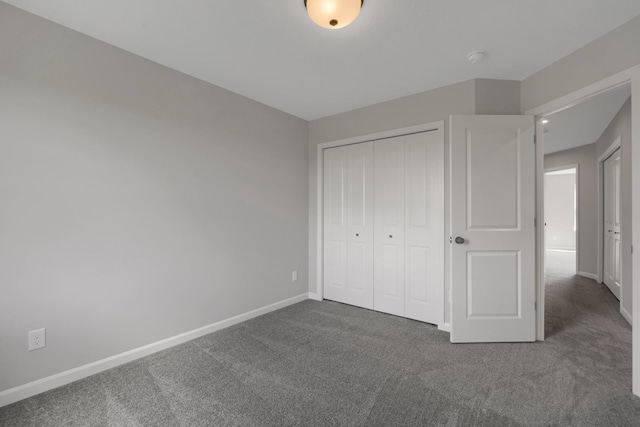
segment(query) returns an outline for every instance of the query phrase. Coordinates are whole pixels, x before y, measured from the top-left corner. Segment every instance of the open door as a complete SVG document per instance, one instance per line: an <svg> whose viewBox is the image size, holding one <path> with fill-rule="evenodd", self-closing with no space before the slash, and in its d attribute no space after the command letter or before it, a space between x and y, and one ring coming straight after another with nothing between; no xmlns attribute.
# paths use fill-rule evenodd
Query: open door
<svg viewBox="0 0 640 427"><path fill-rule="evenodd" d="M516 342L535 341L535 152L534 139L535 129L533 116L452 116L450 120L451 224L452 311L451 320L451 341L455 343L470 342Z"/></svg>

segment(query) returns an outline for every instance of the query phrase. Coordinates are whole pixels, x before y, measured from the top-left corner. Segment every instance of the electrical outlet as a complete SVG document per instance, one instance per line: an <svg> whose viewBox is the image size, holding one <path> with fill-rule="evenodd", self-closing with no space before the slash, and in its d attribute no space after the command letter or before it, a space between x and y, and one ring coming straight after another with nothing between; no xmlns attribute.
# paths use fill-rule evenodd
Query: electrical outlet
<svg viewBox="0 0 640 427"><path fill-rule="evenodd" d="M298 279L298 272L299 271L295 270L293 271L292 272L292 282L296 282Z"/></svg>
<svg viewBox="0 0 640 427"><path fill-rule="evenodd" d="M46 332L45 328L41 328L43 329L33 330L28 332L28 351L32 351L38 349L46 347Z"/></svg>

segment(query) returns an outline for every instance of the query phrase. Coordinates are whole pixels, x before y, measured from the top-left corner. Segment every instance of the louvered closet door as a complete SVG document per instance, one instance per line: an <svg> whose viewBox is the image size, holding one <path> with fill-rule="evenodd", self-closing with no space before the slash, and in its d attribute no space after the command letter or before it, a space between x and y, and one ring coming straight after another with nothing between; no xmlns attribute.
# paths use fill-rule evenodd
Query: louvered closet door
<svg viewBox="0 0 640 427"><path fill-rule="evenodd" d="M444 146L437 132L428 132L405 136L405 317L430 323L436 324L442 321L444 285L444 215L443 211L444 197L443 167L444 163Z"/></svg>
<svg viewBox="0 0 640 427"><path fill-rule="evenodd" d="M373 143L369 142L343 147L332 148L324 150L324 298L371 309L373 304Z"/></svg>
<svg viewBox="0 0 640 427"><path fill-rule="evenodd" d="M404 136L375 141L374 214L375 218L374 271L374 308L378 311L401 316L405 316L405 167L405 145Z"/></svg>

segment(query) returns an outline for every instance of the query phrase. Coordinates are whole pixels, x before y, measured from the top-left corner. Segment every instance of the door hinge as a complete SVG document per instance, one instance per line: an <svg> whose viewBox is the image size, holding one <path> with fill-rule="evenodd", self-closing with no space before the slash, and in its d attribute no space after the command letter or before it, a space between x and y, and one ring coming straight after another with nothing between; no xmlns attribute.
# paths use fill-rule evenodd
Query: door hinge
<svg viewBox="0 0 640 427"><path fill-rule="evenodd" d="M449 240L451 245L453 242L452 236L450 236Z"/></svg>
<svg viewBox="0 0 640 427"><path fill-rule="evenodd" d="M534 304L534 311L537 311L537 301L535 301Z"/></svg>

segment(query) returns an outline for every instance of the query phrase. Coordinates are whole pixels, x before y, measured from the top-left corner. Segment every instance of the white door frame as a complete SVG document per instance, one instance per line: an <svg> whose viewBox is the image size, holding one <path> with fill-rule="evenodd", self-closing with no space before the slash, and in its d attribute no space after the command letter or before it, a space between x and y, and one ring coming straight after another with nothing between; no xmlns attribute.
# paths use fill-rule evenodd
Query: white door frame
<svg viewBox="0 0 640 427"><path fill-rule="evenodd" d="M445 126L443 120L413 126L363 135L322 143L317 145L317 181L316 195L317 207L316 216L317 220L316 237L316 282L317 290L316 294L312 295L312 299L322 300L324 295L323 276L324 253L323 248L323 201L324 189L323 191L324 172L323 155L324 149L355 144L370 141L384 139L416 133L430 131L438 132L441 136L443 143L445 143L445 133L444 135ZM441 319L438 324L438 328L444 330L448 330L448 325L445 324L445 310L447 302L447 294L444 289L442 293L443 297L441 315ZM442 237L443 251L446 259L447 255L445 244L446 240L444 233ZM446 287L447 280L446 267L446 261L442 267L444 272L445 282L442 287ZM443 167L443 181L446 185L444 170L446 163ZM444 206L442 214L446 221L445 212L446 206ZM440 189L444 196L445 188ZM445 234L447 233L445 225Z"/></svg>
<svg viewBox="0 0 640 427"><path fill-rule="evenodd" d="M575 169L576 203L575 213L576 217L575 244L575 270L577 275L580 271L579 266L579 254L580 240L579 236L580 226L580 180L579 182L580 174L579 163L570 164L556 167L544 169L544 174L551 172L569 169ZM540 223L543 228L543 233L545 230L546 217L543 215ZM546 250L546 241L544 249Z"/></svg>
<svg viewBox="0 0 640 427"><path fill-rule="evenodd" d="M603 260L604 254L603 248L604 236L604 228L603 224L604 216L604 188L603 184L604 172L604 161L614 153L619 148L621 148L621 136L619 135L614 141L597 160L597 234L597 279L598 283L603 283L604 264ZM620 280L621 286L621 296L620 301L622 301L622 276Z"/></svg>
<svg viewBox="0 0 640 427"><path fill-rule="evenodd" d="M542 122L542 118L575 105L587 99L603 92L631 82L632 98L632 166L632 182L640 182L640 65L638 65L589 85L581 89L529 110L523 113L536 116L536 133L538 140L536 146L536 151L537 164L536 168L537 192L537 218L543 218L544 212L544 197L542 183L544 176L544 126ZM633 345L633 360L632 364L633 378L633 393L640 396L640 274L633 274L633 281L633 327L632 337ZM544 227L538 227L536 232L537 248L537 294L538 298L537 327L538 340L544 340ZM632 188L632 214L633 242L640 241L640 186L635 184ZM640 273L640 257L634 256L632 270Z"/></svg>

